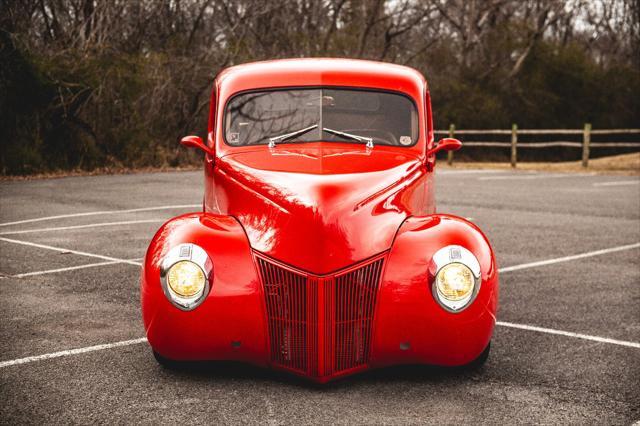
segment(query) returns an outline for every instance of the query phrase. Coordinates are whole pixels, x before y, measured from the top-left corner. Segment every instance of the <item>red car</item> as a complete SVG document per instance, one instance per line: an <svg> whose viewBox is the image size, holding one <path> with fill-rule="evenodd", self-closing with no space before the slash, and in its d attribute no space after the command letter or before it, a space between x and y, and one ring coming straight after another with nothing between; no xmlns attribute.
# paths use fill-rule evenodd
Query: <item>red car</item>
<svg viewBox="0 0 640 426"><path fill-rule="evenodd" d="M408 67L367 61L335 59L295 59L253 63L227 68L216 77L212 93L207 142L196 136L185 137L181 144L205 151L203 212L181 215L165 223L153 238L146 254L141 282L142 313L148 340L160 364L199 360L232 360L285 370L321 383L367 369L399 364L478 365L486 360L496 319L498 278L494 255L485 235L473 224L460 217L435 213L434 159L437 151L459 149L461 142L445 138L435 145L428 85L421 73Z"/></svg>

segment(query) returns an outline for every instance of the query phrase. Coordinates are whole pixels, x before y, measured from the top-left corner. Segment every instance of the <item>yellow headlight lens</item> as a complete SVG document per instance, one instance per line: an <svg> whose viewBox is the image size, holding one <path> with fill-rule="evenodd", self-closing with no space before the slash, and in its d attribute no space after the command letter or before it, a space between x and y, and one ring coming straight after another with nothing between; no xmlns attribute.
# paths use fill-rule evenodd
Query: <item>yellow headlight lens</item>
<svg viewBox="0 0 640 426"><path fill-rule="evenodd" d="M436 284L438 292L446 299L452 301L457 301L462 300L470 296L474 288L474 277L472 271L466 266L460 263L450 263L442 268L438 273L436 277Z"/></svg>
<svg viewBox="0 0 640 426"><path fill-rule="evenodd" d="M194 296L204 289L205 285L205 276L201 268L191 261L179 261L170 268L167 275L167 281L172 291L182 297L190 298Z"/></svg>

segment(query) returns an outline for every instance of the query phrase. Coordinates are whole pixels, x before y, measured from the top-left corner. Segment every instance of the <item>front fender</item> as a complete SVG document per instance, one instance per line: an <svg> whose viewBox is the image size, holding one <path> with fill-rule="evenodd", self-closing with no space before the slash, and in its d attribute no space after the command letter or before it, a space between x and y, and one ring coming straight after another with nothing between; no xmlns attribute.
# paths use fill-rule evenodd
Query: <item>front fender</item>
<svg viewBox="0 0 640 426"><path fill-rule="evenodd" d="M177 360L238 360L266 366L268 359L262 290L254 264L250 247L244 230L234 217L204 213L189 213L172 219L163 225L153 237L145 257L141 281L141 297L143 320L148 340L154 350L167 358ZM203 248L212 260L213 266L210 292L202 303L192 311L183 311L177 308L165 297L160 284L160 266L165 255L172 248L183 243L193 243Z"/></svg>
<svg viewBox="0 0 640 426"><path fill-rule="evenodd" d="M498 300L498 275L494 255L487 239L477 226L459 217L437 214L424 217L413 217L406 220L399 229L389 255L380 291L373 332L371 364L381 366L402 363L415 363L453 366L465 364L475 359L485 349L491 338L494 326ZM478 259L481 269L481 285L477 297L466 309L457 313L451 313L444 310L433 297L431 290L433 279L428 272L433 253L448 245L460 245L471 251Z"/></svg>

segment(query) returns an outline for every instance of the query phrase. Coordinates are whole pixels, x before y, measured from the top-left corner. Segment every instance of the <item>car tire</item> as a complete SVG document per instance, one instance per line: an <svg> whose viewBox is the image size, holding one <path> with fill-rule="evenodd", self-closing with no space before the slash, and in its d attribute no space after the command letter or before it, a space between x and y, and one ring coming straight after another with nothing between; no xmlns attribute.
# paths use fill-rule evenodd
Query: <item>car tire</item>
<svg viewBox="0 0 640 426"><path fill-rule="evenodd" d="M153 349L153 354L156 360L163 368L171 370L176 370L181 368L184 367L184 363L182 362L169 359L163 356L154 350Z"/></svg>
<svg viewBox="0 0 640 426"><path fill-rule="evenodd" d="M472 371L481 368L486 362L489 356L491 347L491 341L489 343L480 355L472 361L466 365L462 366L463 369Z"/></svg>

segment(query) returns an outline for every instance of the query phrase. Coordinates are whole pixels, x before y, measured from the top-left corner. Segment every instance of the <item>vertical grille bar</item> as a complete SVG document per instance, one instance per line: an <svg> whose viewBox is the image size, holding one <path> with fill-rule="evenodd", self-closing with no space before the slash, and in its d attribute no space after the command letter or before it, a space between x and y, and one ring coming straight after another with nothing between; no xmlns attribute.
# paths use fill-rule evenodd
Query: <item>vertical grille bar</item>
<svg viewBox="0 0 640 426"><path fill-rule="evenodd" d="M307 374L313 377L316 377L322 374L318 370L318 366L319 362L318 355L318 296L319 280L315 278L310 278L308 281L307 302L306 307L308 315L308 319L306 324L308 340L308 352L307 350L308 367Z"/></svg>
<svg viewBox="0 0 640 426"><path fill-rule="evenodd" d="M269 333L271 358L274 363L312 377L328 376L365 365L368 361L370 352L371 331L377 295L384 259L381 257L355 269L329 276L318 277L284 267L261 256L255 255L264 290Z"/></svg>
<svg viewBox="0 0 640 426"><path fill-rule="evenodd" d="M333 373L336 367L334 354L335 350L334 342L335 330L335 294L334 290L336 285L335 279L332 277L324 280L324 299L325 303L324 310L325 323L322 331L324 334L324 348L323 348L325 360L323 375L327 376Z"/></svg>

